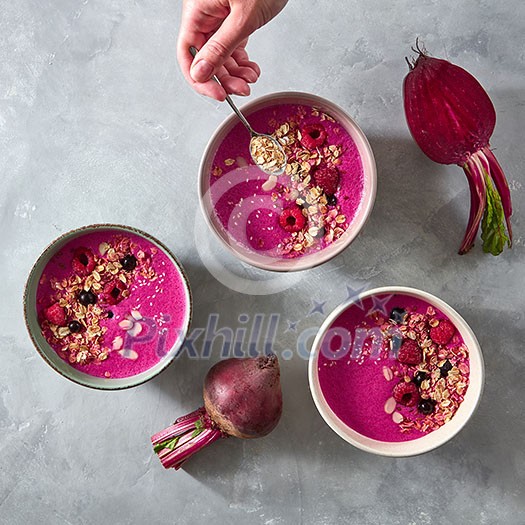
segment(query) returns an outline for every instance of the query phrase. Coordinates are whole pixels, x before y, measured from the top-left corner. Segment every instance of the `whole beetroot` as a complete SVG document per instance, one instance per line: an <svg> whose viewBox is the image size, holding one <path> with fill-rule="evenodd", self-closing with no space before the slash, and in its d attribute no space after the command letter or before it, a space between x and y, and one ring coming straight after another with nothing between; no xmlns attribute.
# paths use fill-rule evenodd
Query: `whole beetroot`
<svg viewBox="0 0 525 525"><path fill-rule="evenodd" d="M273 354L254 358L228 359L215 364L208 372L205 379L203 392L204 406L193 412L177 419L173 425L154 435L151 439L155 451L158 455L164 467L178 469L190 457L199 450L222 437L233 436L245 439L261 437L271 432L277 425L282 413L282 398L278 358Z"/></svg>
<svg viewBox="0 0 525 525"><path fill-rule="evenodd" d="M203 393L205 410L222 431L229 435L244 439L261 437L270 433L276 426L281 416L282 410L282 396L280 384L280 374L278 360L274 354L266 357L239 359L229 359L218 363L210 369L205 379Z"/></svg>

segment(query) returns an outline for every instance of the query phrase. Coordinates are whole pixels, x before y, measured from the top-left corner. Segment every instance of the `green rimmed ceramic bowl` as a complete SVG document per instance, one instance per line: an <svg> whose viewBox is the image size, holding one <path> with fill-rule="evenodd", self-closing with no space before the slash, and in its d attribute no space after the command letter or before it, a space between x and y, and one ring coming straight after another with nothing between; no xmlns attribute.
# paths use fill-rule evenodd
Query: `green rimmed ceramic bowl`
<svg viewBox="0 0 525 525"><path fill-rule="evenodd" d="M192 299L189 282L183 268L177 259L165 245L149 234L132 227L113 224L95 224L72 230L55 239L43 252L37 260L32 268L25 286L24 297L24 315L27 328L31 339L36 349L47 364L64 377L78 384L92 388L104 390L118 390L133 387L143 383L153 378L170 365L181 348L188 332L192 317ZM71 242L89 234L108 232L108 235L119 234L127 234L141 238L156 247L173 264L173 268L180 278L182 285L182 293L185 303L179 329L174 343L155 364L139 373L125 377L115 378L100 377L86 373L74 367L64 360L58 354L47 341L42 333L39 321L37 302L37 292L42 275L50 260L64 247Z"/></svg>

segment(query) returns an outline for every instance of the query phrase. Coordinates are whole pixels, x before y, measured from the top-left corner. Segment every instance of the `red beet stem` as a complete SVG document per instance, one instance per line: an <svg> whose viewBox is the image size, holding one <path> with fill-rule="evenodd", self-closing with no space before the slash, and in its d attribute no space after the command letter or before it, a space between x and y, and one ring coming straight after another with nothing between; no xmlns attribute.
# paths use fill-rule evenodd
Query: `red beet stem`
<svg viewBox="0 0 525 525"><path fill-rule="evenodd" d="M512 247L512 229L510 219L512 212L512 207L510 191L506 177L499 163L488 145L482 151L488 161L491 176L493 181L500 196L504 212L509 240L509 247Z"/></svg>
<svg viewBox="0 0 525 525"><path fill-rule="evenodd" d="M177 470L182 466L184 462L194 454L223 436L220 431L213 429L205 429L198 436L189 439L174 450L163 455L159 455L160 460L165 468L173 468Z"/></svg>
<svg viewBox="0 0 525 525"><path fill-rule="evenodd" d="M460 255L466 253L473 245L481 221L483 250L494 255L501 253L506 242L511 247L512 233L510 227L510 216L512 212L510 200L510 192L504 175L496 159L488 147L471 155L463 167L468 180L471 193L471 205L469 221L464 239L459 250ZM507 233L505 229L505 223L507 227Z"/></svg>
<svg viewBox="0 0 525 525"><path fill-rule="evenodd" d="M204 407L202 407L190 413L177 419L174 424L158 433L154 435L151 439L154 449L165 468L172 468L179 469L186 460L201 449L222 437L226 437L226 434L219 430L208 415Z"/></svg>
<svg viewBox="0 0 525 525"><path fill-rule="evenodd" d="M459 250L459 254L464 254L470 250L474 244L475 239L482 219L486 203L486 190L485 179L483 171L483 166L479 160L477 155L472 155L467 161L463 167L470 187L471 199L470 215L464 239Z"/></svg>

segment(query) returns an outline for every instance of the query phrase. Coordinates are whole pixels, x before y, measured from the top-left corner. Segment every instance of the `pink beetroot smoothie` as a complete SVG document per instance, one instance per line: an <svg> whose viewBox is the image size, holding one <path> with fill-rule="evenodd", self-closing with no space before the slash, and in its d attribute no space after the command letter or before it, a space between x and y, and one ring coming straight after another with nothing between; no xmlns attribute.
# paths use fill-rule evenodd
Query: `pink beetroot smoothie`
<svg viewBox="0 0 525 525"><path fill-rule="evenodd" d="M111 378L122 378L132 376L147 370L163 359L185 332L190 314L185 281L178 267L162 249L143 237L120 230L104 229L81 235L68 242L50 259L41 276L37 292L37 312L43 335L55 351L75 368L92 376Z"/></svg>
<svg viewBox="0 0 525 525"><path fill-rule="evenodd" d="M256 167L249 151L250 135L240 122L234 126L221 143L215 154L210 175L210 193L215 215L232 240L244 248L274 258L291 258L321 250L341 236L352 221L363 200L364 177L361 159L356 145L344 127L328 115L308 106L291 104L282 104L261 109L249 115L251 126L262 133L273 134L283 145L288 161L287 172L279 176L274 187L263 187L269 176ZM290 210L298 205L305 218L303 226L296 229L282 227Z"/></svg>
<svg viewBox="0 0 525 525"><path fill-rule="evenodd" d="M424 301L407 295L396 294L376 296L350 306L333 322L322 343L318 363L318 377L324 398L337 417L344 423L362 435L384 442L408 441L422 436L438 428L452 418L463 399L468 385L469 366L468 351L460 334L444 314ZM407 358L405 349L413 343L404 346L407 340L414 341L421 352L417 365L399 361ZM411 392L404 397L393 393L400 390ZM442 343L451 334L450 341ZM442 342L434 342L432 337ZM432 329L432 325L441 327Z"/></svg>

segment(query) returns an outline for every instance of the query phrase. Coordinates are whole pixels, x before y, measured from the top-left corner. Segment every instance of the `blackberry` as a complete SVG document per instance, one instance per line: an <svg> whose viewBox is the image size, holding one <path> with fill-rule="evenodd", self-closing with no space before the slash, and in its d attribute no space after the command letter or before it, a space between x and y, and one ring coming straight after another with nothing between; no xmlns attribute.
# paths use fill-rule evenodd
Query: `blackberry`
<svg viewBox="0 0 525 525"><path fill-rule="evenodd" d="M337 200L336 196L332 194L333 195L326 195L327 200L327 204L331 206L335 206L337 204Z"/></svg>
<svg viewBox="0 0 525 525"><path fill-rule="evenodd" d="M80 292L79 297L78 295L78 300L83 306L87 306L90 304L94 304L97 302L97 298L95 294L93 292L83 290L85 291Z"/></svg>
<svg viewBox="0 0 525 525"><path fill-rule="evenodd" d="M129 254L120 260L120 262L122 266L125 271L132 271L136 268L137 264L137 260L135 256L131 254Z"/></svg>
<svg viewBox="0 0 525 525"><path fill-rule="evenodd" d="M418 411L425 415L431 415L434 410L436 402L434 400L430 399L422 399L418 404Z"/></svg>
<svg viewBox="0 0 525 525"><path fill-rule="evenodd" d="M80 332L82 328L82 326L78 321L74 320L73 319L68 325L70 332L75 333Z"/></svg>
<svg viewBox="0 0 525 525"><path fill-rule="evenodd" d="M416 385L417 387L421 387L422 382L428 378L428 374L424 371L418 370L415 374L412 380Z"/></svg>
<svg viewBox="0 0 525 525"><path fill-rule="evenodd" d="M444 378L448 376L448 372L452 369L453 366L448 359L447 359L444 364L440 367L440 374L441 378Z"/></svg>
<svg viewBox="0 0 525 525"><path fill-rule="evenodd" d="M401 324L403 323L406 317L407 313L405 309L398 307L394 307L396 308L393 308L390 314L390 319L396 323Z"/></svg>

